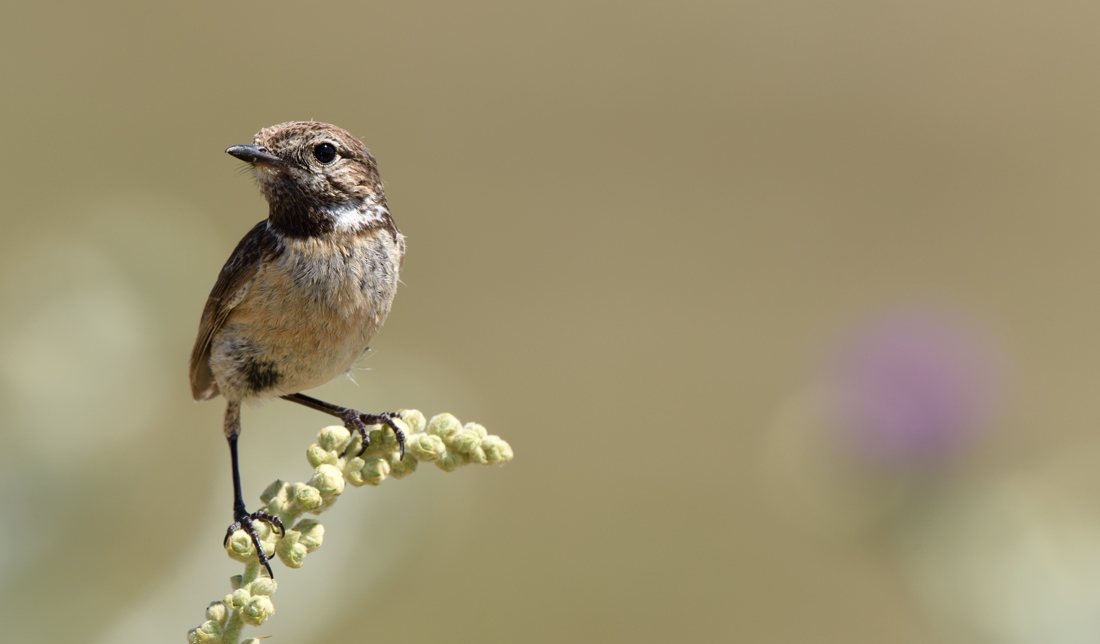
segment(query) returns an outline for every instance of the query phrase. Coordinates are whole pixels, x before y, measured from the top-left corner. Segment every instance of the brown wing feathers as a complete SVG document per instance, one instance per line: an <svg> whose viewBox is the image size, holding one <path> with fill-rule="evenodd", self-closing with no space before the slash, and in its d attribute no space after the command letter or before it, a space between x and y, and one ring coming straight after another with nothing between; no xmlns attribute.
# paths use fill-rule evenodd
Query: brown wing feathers
<svg viewBox="0 0 1100 644"><path fill-rule="evenodd" d="M218 389L209 365L209 356L213 337L225 324L233 308L240 300L239 295L254 275L263 259L276 254L278 247L277 238L269 231L267 219L258 223L240 242L221 271L204 308L196 341L191 357L190 378L194 400L207 400L219 394Z"/></svg>

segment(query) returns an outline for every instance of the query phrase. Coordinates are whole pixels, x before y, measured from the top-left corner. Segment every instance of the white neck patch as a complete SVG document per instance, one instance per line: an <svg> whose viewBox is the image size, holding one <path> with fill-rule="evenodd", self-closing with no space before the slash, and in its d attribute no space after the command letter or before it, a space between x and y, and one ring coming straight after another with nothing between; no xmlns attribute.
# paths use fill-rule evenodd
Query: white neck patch
<svg viewBox="0 0 1100 644"><path fill-rule="evenodd" d="M327 214L333 220L336 231L349 232L354 231L370 224L382 221L384 215L389 214L387 209L374 198L335 206L327 210Z"/></svg>

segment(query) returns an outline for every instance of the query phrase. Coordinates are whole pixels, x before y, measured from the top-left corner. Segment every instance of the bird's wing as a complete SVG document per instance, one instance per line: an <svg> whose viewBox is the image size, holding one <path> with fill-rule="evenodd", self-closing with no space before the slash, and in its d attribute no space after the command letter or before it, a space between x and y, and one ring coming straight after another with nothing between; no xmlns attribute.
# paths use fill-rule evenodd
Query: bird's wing
<svg viewBox="0 0 1100 644"><path fill-rule="evenodd" d="M265 220L258 223L239 243L222 269L203 310L197 338L192 352L190 366L190 380L194 400L207 400L217 395L219 391L209 364L211 345L215 335L225 324L231 312L242 300L250 281L263 261L279 252L280 245Z"/></svg>

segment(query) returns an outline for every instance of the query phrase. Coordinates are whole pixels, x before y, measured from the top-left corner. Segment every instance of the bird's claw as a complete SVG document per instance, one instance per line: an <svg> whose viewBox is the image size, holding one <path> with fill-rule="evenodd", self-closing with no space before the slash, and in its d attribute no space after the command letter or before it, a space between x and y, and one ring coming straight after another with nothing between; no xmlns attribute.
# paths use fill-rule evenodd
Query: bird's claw
<svg viewBox="0 0 1100 644"><path fill-rule="evenodd" d="M405 453L405 434L396 424L393 419L402 417L398 412L385 412L378 414L364 414L354 410L349 410L344 416L345 427L351 431L358 432L362 439L362 447L359 453L362 454L370 445L368 425L383 424L392 430L399 445L402 460Z"/></svg>
<svg viewBox="0 0 1100 644"><path fill-rule="evenodd" d="M277 530L280 535L285 534L285 528L280 518L274 515L259 510L250 514L242 513L235 518L235 522L228 527L223 543L223 547L227 546L232 535L238 530L244 530L249 536L251 541L256 549L259 560L266 570L269 576L273 579L273 573L269 563L270 559L265 552L262 546L257 532L253 524L256 520L268 523L272 530Z"/></svg>

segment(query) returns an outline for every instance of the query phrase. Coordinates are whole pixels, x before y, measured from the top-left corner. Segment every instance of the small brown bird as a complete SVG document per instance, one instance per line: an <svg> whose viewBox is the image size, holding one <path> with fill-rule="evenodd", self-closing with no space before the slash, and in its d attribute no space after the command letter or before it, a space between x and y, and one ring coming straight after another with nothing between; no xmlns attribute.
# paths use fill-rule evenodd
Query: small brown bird
<svg viewBox="0 0 1100 644"><path fill-rule="evenodd" d="M340 418L350 430L358 431L367 445L367 425L383 423L392 429L404 450L404 437L393 421L395 413L365 414L302 395L301 391L317 387L348 371L363 354L390 311L405 253L405 239L390 216L375 159L359 140L341 128L317 122L289 122L262 129L251 144L228 147L226 153L251 164L270 213L241 240L220 273L204 309L190 364L191 389L195 400L208 400L220 394L228 400L223 428L230 448L234 495L233 522L226 534L226 543L236 529L247 530L269 575L271 569L252 522L261 520L282 531L280 519L262 512L247 513L241 489L237 450L241 404L278 396Z"/></svg>

